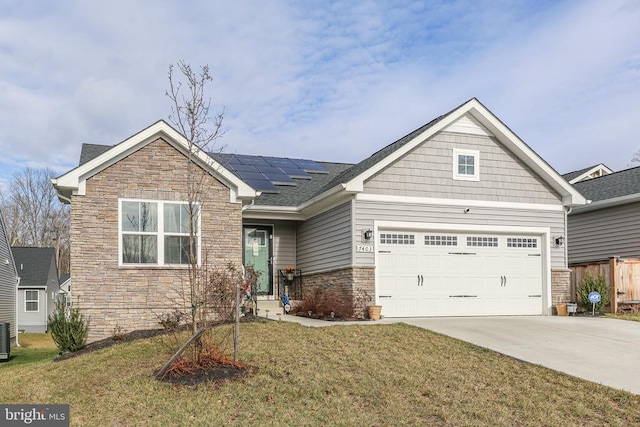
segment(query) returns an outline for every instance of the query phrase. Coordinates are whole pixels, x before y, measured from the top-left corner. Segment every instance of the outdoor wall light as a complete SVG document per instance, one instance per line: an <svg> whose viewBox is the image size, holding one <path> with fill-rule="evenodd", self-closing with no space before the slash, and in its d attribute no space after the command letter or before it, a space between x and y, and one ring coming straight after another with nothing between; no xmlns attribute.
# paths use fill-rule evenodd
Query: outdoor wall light
<svg viewBox="0 0 640 427"><path fill-rule="evenodd" d="M371 229L367 229L369 230L364 231L363 236L366 241L372 240L371 239L373 235L373 231Z"/></svg>
<svg viewBox="0 0 640 427"><path fill-rule="evenodd" d="M564 244L564 240L565 240L563 236L560 236L555 238L555 246L558 247L562 247Z"/></svg>

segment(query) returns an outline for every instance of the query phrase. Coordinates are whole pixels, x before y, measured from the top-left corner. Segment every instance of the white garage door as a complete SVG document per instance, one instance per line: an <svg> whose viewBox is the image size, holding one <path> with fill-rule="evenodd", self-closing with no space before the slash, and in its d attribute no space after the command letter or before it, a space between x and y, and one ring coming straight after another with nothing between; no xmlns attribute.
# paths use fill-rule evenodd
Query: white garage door
<svg viewBox="0 0 640 427"><path fill-rule="evenodd" d="M422 231L382 231L378 232L378 295L385 317L505 315L542 315L542 296L543 290L541 237L537 236L468 233L449 233Z"/></svg>

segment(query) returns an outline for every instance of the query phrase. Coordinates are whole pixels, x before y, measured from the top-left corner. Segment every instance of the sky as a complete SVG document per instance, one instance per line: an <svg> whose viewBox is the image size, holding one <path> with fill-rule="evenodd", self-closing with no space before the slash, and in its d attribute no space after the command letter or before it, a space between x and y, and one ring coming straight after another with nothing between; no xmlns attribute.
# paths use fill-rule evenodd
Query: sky
<svg viewBox="0 0 640 427"><path fill-rule="evenodd" d="M77 166L82 143L114 145L160 119L167 120L171 110L168 90L168 66L182 60L196 68L207 64L214 79L206 88L213 113L224 111L223 132L217 147L227 152L355 163L475 96L556 170L562 174L602 162L616 171L631 166L631 158L640 148L640 0L428 1L199 0L188 1L150 0L68 1L0 0L0 187L8 184L12 174L26 167L50 167L59 175Z"/></svg>

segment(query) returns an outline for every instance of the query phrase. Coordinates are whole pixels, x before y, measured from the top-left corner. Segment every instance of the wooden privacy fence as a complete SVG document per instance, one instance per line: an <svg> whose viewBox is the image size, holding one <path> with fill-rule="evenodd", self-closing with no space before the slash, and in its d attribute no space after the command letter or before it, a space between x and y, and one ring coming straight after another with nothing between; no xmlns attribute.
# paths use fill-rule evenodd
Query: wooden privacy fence
<svg viewBox="0 0 640 427"><path fill-rule="evenodd" d="M589 263L571 265L571 293L575 300L577 286L581 283L588 271L595 277L602 276L611 287L611 312L616 313L619 308L625 308L625 311L631 308L635 311L640 309L640 259L622 258L613 257L607 260Z"/></svg>

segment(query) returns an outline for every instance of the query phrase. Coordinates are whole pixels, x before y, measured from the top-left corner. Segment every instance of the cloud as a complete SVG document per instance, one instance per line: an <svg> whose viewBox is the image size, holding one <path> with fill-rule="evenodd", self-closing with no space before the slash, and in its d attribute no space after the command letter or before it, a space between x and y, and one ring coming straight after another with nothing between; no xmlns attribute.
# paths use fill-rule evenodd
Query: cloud
<svg viewBox="0 0 640 427"><path fill-rule="evenodd" d="M225 110L223 143L231 152L311 158L319 160L356 162L472 97L477 97L551 164L562 172L601 162L617 169L624 167L637 147L640 81L639 9L637 1L545 1L537 3L457 1L436 2L402 1L385 4L377 1L345 2L258 2L242 0L226 3L199 1L182 4L171 1L133 2L123 0L108 2L60 1L36 7L25 1L4 7L0 25L0 149L5 157L0 176L18 165L47 165L61 172L76 165L82 142L114 144L170 113L169 100L165 97L168 65L182 59L193 65L208 64L215 80L210 88L213 111Z"/></svg>

